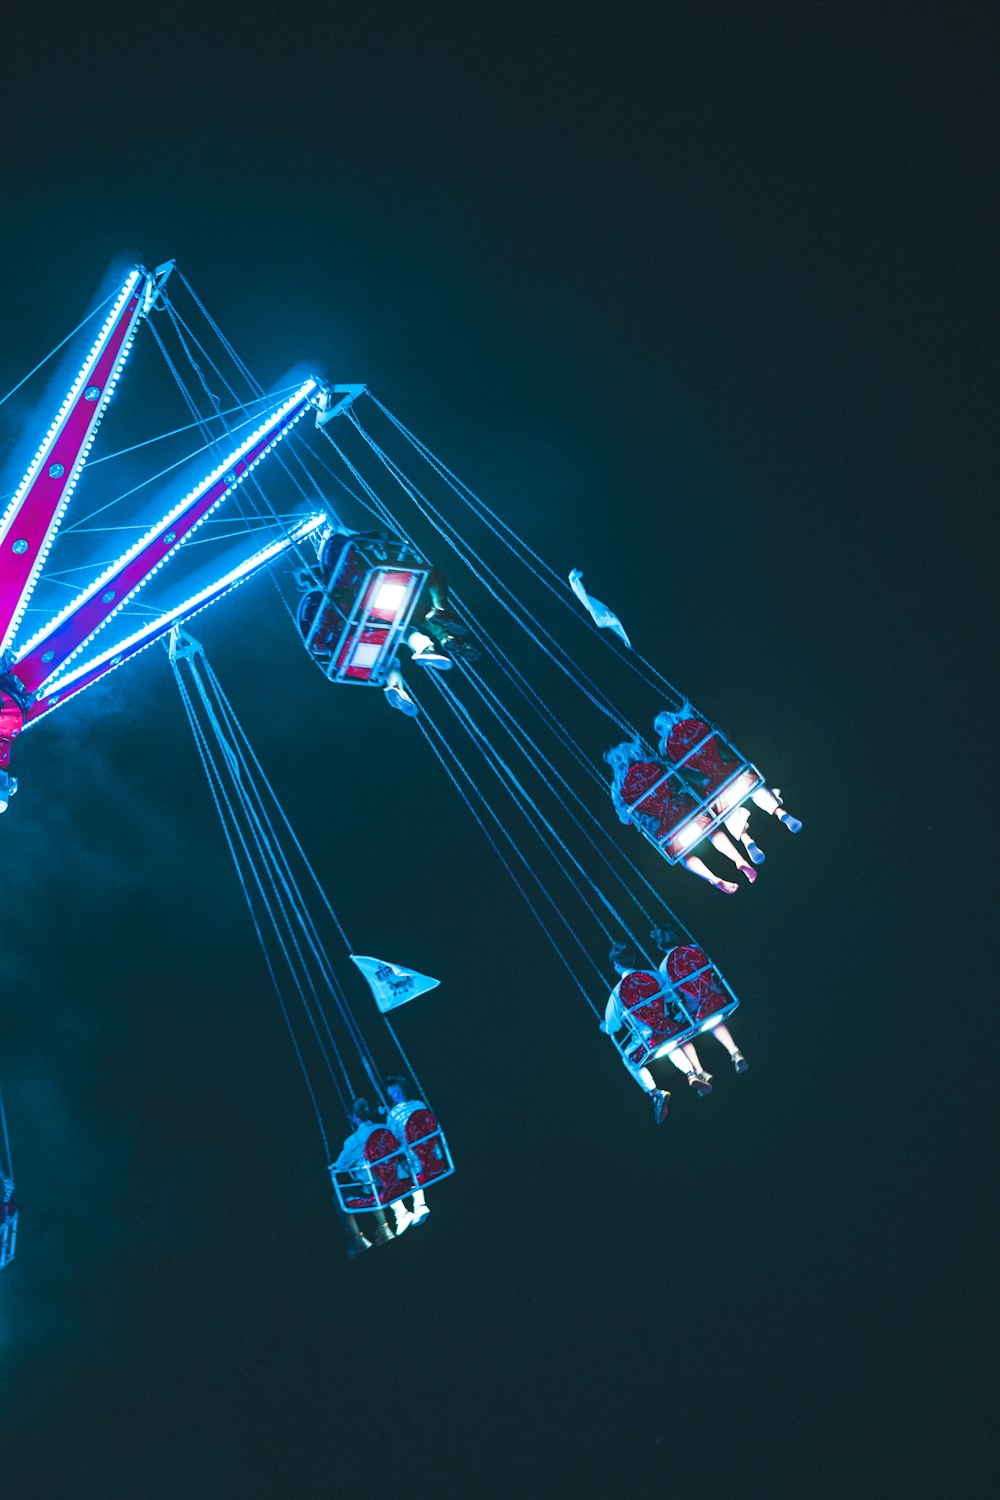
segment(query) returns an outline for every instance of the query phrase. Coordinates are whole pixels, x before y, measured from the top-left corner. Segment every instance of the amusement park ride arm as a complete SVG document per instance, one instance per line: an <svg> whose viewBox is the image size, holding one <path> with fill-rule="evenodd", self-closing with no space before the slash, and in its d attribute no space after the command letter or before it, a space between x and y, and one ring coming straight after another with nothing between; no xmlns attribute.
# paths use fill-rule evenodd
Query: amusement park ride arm
<svg viewBox="0 0 1000 1500"><path fill-rule="evenodd" d="M46 694L35 699L24 714L24 728L36 721L166 635L173 629L216 601L267 566L283 552L307 539L329 523L325 514L316 514L305 518L282 536L235 567L221 579L205 588L174 609L165 613L87 664L79 667L52 685Z"/></svg>
<svg viewBox="0 0 1000 1500"><path fill-rule="evenodd" d="M136 266L113 298L111 311L0 522L0 813L5 808L17 781L7 775L12 744L21 731L210 604L328 522L324 516L308 516L291 525L285 533L215 582L87 663L71 666L96 636L260 462L311 407L320 425L348 408L364 386L325 387L311 378L275 407L194 489L24 645L15 644L17 631L91 447L101 417L113 393L142 317L166 301L163 287L174 266L169 261L152 273Z"/></svg>
<svg viewBox="0 0 1000 1500"><path fill-rule="evenodd" d="M8 670L11 680L28 694L35 693L75 657L209 515L232 492L313 403L317 383L310 379L276 408L260 426L143 537L25 645Z"/></svg>
<svg viewBox="0 0 1000 1500"><path fill-rule="evenodd" d="M0 522L0 657L11 644L48 552L127 357L140 319L153 305L172 266L161 267L153 276L138 266L128 275L96 340Z"/></svg>

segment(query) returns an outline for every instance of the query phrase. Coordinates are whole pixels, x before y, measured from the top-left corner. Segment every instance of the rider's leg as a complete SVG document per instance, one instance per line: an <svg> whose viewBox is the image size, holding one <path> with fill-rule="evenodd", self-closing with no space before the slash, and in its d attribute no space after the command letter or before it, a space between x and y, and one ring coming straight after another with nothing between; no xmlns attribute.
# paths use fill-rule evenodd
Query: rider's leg
<svg viewBox="0 0 1000 1500"><path fill-rule="evenodd" d="M713 873L698 855L688 855L683 858L681 862L688 871L707 881L717 889L728 894L734 893L739 889L736 883L726 881Z"/></svg>
<svg viewBox="0 0 1000 1500"><path fill-rule="evenodd" d="M713 1029L712 1034L728 1052L737 1073L740 1074L747 1071L749 1065L739 1049L728 1028L725 1024L721 1024Z"/></svg>
<svg viewBox="0 0 1000 1500"><path fill-rule="evenodd" d="M763 863L765 858L764 852L756 844L749 833L750 813L745 807L741 806L730 812L723 820L724 826L730 835L741 843L746 850L750 858L755 865Z"/></svg>
<svg viewBox="0 0 1000 1500"><path fill-rule="evenodd" d="M780 796L776 790L770 790L766 788L759 788L751 794L751 799L757 807L775 817L793 832L799 832L802 826L801 821L785 811L782 806Z"/></svg>
<svg viewBox="0 0 1000 1500"><path fill-rule="evenodd" d="M419 712L419 706L407 691L398 666L393 665L387 673L385 685L383 689L386 699L390 706L411 717L416 717Z"/></svg>

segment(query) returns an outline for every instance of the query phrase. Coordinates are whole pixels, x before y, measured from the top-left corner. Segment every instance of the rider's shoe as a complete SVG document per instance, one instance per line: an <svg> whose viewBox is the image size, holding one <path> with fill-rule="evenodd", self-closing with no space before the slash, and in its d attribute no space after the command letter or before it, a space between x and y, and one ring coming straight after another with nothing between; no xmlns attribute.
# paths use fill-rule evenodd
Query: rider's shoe
<svg viewBox="0 0 1000 1500"><path fill-rule="evenodd" d="M419 707L415 700L406 692L405 688L392 684L386 686L383 690L386 700L391 707L410 717L416 717L419 713Z"/></svg>
<svg viewBox="0 0 1000 1500"><path fill-rule="evenodd" d="M413 656L413 662L427 668L442 671L450 669L453 665L452 659L432 645L428 645L415 652Z"/></svg>

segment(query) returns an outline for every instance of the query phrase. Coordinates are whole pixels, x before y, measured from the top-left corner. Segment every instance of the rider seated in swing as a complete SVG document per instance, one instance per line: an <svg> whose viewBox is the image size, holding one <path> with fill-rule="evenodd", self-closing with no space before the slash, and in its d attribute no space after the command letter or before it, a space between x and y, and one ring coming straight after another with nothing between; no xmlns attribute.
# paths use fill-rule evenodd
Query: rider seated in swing
<svg viewBox="0 0 1000 1500"><path fill-rule="evenodd" d="M344 1141L340 1154L332 1166L333 1173L356 1173L361 1194L367 1194L368 1188L364 1171L366 1164L365 1148L371 1135L382 1127L374 1121L370 1104L366 1099L359 1097L352 1102L350 1121L354 1128ZM372 1244L385 1244L394 1237L388 1227L384 1210L375 1203L370 1211L377 1225L371 1241L363 1234L354 1215L341 1208L338 1201L337 1208L349 1238L347 1256L352 1258L371 1248Z"/></svg>
<svg viewBox="0 0 1000 1500"><path fill-rule="evenodd" d="M680 1003L698 1026L724 1010L735 1008L735 1000L723 988L705 953L693 944L684 942L679 934L667 927L655 926L651 929L651 940L665 954L658 967L671 983ZM703 1068L693 1042L684 1042L677 1050L683 1053L691 1067L685 1067L681 1057L670 1056L675 1065L688 1074L688 1082L700 1097L711 1092L711 1076ZM725 1049L738 1076L750 1068L726 1024L721 1021L711 1028L711 1034Z"/></svg>
<svg viewBox="0 0 1000 1500"><path fill-rule="evenodd" d="M403 1146L407 1145L407 1122L418 1112L427 1112L427 1105L415 1095L403 1076L389 1076L386 1081L386 1090L391 1106L386 1117L386 1126ZM412 1207L408 1224L421 1224L429 1215L430 1211L426 1204L423 1190L417 1186L412 1193Z"/></svg>
<svg viewBox="0 0 1000 1500"><path fill-rule="evenodd" d="M481 652L469 638L467 627L451 608L447 578L441 569L434 567L430 571L424 591L413 618L417 628L412 630L406 641L412 652L414 662L440 670L449 670L455 658L472 661L477 660ZM384 692L390 706L414 718L420 710L406 689L397 659L388 672Z"/></svg>
<svg viewBox="0 0 1000 1500"><path fill-rule="evenodd" d="M702 1021L734 1002L718 984L702 951L689 944L683 944L667 929L655 927L651 935L655 943L667 951L657 970L649 968L638 953L619 942L612 947L610 960L620 979L610 997L601 1029L618 1043L625 1066L653 1102L656 1124L665 1120L670 1093L657 1085L650 1066L668 1060L687 1077L691 1090L701 1098L712 1092L711 1075L705 1071L692 1040L671 1042L671 1038L697 1034ZM720 1021L711 1032L728 1051L737 1073L745 1072L748 1066L726 1025ZM682 982L693 973L697 978Z"/></svg>
<svg viewBox="0 0 1000 1500"><path fill-rule="evenodd" d="M733 777L745 763L740 760L727 742L685 701L678 710L662 710L654 719L654 728L659 736L658 751L664 761L676 766L685 782L703 799ZM724 827L745 847L755 866L763 863L765 856L749 835L749 809L737 805L723 819ZM775 817L792 832L800 832L801 821L784 811L779 790L756 785L749 799L763 811ZM756 781L756 774L747 769L748 786ZM714 803L712 811L722 811Z"/></svg>
<svg viewBox="0 0 1000 1500"><path fill-rule="evenodd" d="M451 606L447 577L441 569L431 566L402 640L418 666L436 671L449 671L456 657L474 661L480 654L468 635L468 629ZM353 532L341 527L327 537L320 552L321 577L328 598L343 621L349 619L368 571L366 545L385 560L402 562L407 551L385 531ZM386 669L383 691L390 706L414 718L419 711L417 704L405 688L398 653ZM330 635L330 649L336 644Z"/></svg>
<svg viewBox="0 0 1000 1500"><path fill-rule="evenodd" d="M698 810L698 803L689 793L681 789L676 771L670 764L652 756L637 739L612 747L603 757L613 771L611 796L621 823L631 823L660 845L665 841L668 852L678 857L685 868L727 894L736 893L738 886L714 873L693 850L706 837L716 850L730 860L751 884L758 874L720 828L709 832L711 816Z"/></svg>

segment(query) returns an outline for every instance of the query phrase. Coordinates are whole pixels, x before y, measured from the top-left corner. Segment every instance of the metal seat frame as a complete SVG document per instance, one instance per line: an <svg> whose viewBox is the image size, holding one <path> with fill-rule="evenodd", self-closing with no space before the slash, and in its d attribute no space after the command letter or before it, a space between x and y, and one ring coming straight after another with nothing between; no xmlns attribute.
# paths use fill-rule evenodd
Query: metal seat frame
<svg viewBox="0 0 1000 1500"><path fill-rule="evenodd" d="M338 1203L346 1214L372 1212L390 1206L424 1187L434 1186L455 1172L454 1163L443 1132L439 1127L413 1142L402 1145L376 1163L363 1162L356 1167L339 1171L331 1164L329 1169ZM410 1184L403 1192L384 1200L380 1198L381 1185L375 1168L391 1162L406 1166ZM440 1144L445 1161L445 1168L428 1182L420 1184L417 1179L422 1166L414 1148L436 1140ZM349 1206L348 1200L372 1197L373 1202L363 1207Z"/></svg>

